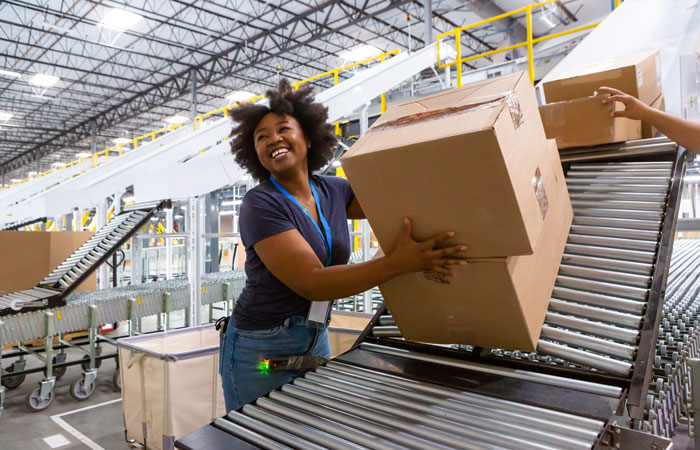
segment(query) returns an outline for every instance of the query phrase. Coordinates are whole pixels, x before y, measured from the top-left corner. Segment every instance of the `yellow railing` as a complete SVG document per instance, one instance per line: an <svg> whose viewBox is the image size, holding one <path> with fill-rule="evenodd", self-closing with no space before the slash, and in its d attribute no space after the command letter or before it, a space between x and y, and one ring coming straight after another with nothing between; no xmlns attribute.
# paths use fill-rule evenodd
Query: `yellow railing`
<svg viewBox="0 0 700 450"><path fill-rule="evenodd" d="M304 84L332 75L334 80L334 85L337 85L339 81L339 73L341 72L366 63L377 60L383 63L388 56L400 54L400 49L396 49L378 55L361 60L351 64L330 70L302 80L291 83L295 90ZM194 120L194 129L196 130L203 125L203 119L209 116L220 114L224 117L228 117L228 110L238 105L236 102L232 105L228 105L218 109L196 116ZM264 94L245 100L245 102L255 102L262 99L266 96ZM386 108L386 94L382 93L381 97L382 113ZM338 125L336 122L336 132L338 132Z"/></svg>
<svg viewBox="0 0 700 450"><path fill-rule="evenodd" d="M438 59L438 67L443 68L456 65L457 86L462 87L462 64L469 61L526 46L528 51L528 70L531 82L534 84L535 76L533 56L533 45L536 43L593 28L599 24L592 24L544 36L537 38L533 38L532 23L532 13L533 9L549 4L561 1L559 0L547 0L542 2L530 5L508 12L462 27L437 35ZM477 27L488 23L506 18L521 13L526 13L527 29L527 41L489 51L462 57L461 42L461 32L468 29ZM445 63L441 63L440 52L440 47L441 39L454 34L455 43L456 57L454 62Z"/></svg>
<svg viewBox="0 0 700 450"><path fill-rule="evenodd" d="M158 135L171 131L182 126L184 123L177 123L170 126L157 130L105 149L86 157L79 158L64 165L58 168L53 168L31 177L28 177L8 186L0 187L0 190L7 189L15 185L24 183L32 179L47 175L51 173L71 167L89 158L92 158L92 167L96 167L100 161L100 157L104 156L104 162L108 162L111 152L117 152L120 157L123 153L123 147L133 145L133 149L138 148L139 142L146 139L155 140ZM339 72L376 60L384 62L387 57L393 55L400 53L400 49L395 49L354 63L319 74L293 83L294 88L298 89L300 85L328 76L333 75L334 79L334 85L339 83ZM196 130L203 125L203 120L207 117L219 114L223 114L224 118L228 116L228 110L233 107L237 106L237 104L225 106L199 115L194 118L194 129ZM384 92L381 96L382 112L386 110L386 100ZM265 98L264 94L246 100L246 102L254 102ZM336 122L336 133L340 128Z"/></svg>

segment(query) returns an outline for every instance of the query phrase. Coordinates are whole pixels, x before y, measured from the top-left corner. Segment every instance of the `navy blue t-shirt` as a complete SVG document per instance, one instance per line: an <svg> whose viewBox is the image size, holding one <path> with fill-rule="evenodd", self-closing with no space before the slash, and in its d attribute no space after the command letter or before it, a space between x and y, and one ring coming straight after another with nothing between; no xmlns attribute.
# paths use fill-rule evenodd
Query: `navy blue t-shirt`
<svg viewBox="0 0 700 450"><path fill-rule="evenodd" d="M246 193L242 201L239 220L241 239L246 251L245 269L247 278L245 287L238 299L232 316L234 327L251 330L271 328L278 325L291 316L306 316L310 305L310 301L298 295L274 276L261 261L254 248L255 244L264 239L291 229L297 229L314 251L323 264L327 259L327 250L322 238L312 221L300 207L282 194L271 182L267 180ZM317 191L321 210L329 225L332 235L332 252L330 265L342 265L348 262L350 254L350 243L346 210L354 199L354 194L347 180L338 177L320 176L312 176L311 181Z"/></svg>

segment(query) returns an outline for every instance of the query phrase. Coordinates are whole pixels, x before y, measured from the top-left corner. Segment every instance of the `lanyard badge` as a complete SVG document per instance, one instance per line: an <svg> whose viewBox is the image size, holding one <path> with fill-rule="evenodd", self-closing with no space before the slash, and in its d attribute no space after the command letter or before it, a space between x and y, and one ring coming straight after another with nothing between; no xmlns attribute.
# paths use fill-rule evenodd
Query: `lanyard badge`
<svg viewBox="0 0 700 450"><path fill-rule="evenodd" d="M332 253L332 237L330 227L321 210L318 193L309 179L309 183L315 202L320 222L323 227L323 231L305 208L282 186L272 177L269 178L278 191L299 207L309 219L321 237L325 245L327 253L327 257L324 266L326 267L330 266ZM312 302L307 317L307 326L318 328L325 327L331 306L329 301L321 302Z"/></svg>

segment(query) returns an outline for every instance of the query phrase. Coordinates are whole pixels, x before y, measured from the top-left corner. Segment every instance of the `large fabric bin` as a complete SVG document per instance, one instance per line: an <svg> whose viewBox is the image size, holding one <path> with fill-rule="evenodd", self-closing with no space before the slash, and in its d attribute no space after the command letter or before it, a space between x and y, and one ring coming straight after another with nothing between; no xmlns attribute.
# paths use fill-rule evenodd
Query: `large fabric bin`
<svg viewBox="0 0 700 450"><path fill-rule="evenodd" d="M132 439L150 449L166 450L173 449L175 440L205 425L226 413L218 366L219 333L212 324L153 334L123 338L118 341L122 389L123 411L127 439Z"/></svg>
<svg viewBox="0 0 700 450"><path fill-rule="evenodd" d="M329 330L329 340L333 357L337 356L351 349L372 318L374 314L369 314L357 312L348 312L333 310Z"/></svg>

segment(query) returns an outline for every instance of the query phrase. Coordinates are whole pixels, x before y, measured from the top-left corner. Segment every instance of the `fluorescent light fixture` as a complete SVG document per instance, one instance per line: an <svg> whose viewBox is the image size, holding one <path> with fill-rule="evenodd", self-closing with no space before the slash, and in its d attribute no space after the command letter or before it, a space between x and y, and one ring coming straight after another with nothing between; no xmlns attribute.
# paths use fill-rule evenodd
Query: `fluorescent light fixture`
<svg viewBox="0 0 700 450"><path fill-rule="evenodd" d="M81 152L76 154L76 157L80 159L85 158L92 156L92 153L86 152Z"/></svg>
<svg viewBox="0 0 700 450"><path fill-rule="evenodd" d="M11 181L9 182L14 183L18 183L22 181L22 179L14 178L9 180Z"/></svg>
<svg viewBox="0 0 700 450"><path fill-rule="evenodd" d="M255 94L250 92L244 91L235 91L225 97L228 99L233 103L241 102L247 100L256 96Z"/></svg>
<svg viewBox="0 0 700 450"><path fill-rule="evenodd" d="M242 200L229 200L221 202L221 206L229 206L240 205L242 202Z"/></svg>
<svg viewBox="0 0 700 450"><path fill-rule="evenodd" d="M28 171L28 176L31 177L35 176L39 173L36 171L30 171L29 173Z"/></svg>
<svg viewBox="0 0 700 450"><path fill-rule="evenodd" d="M56 162L52 163L52 166L57 167L62 167L66 165L66 163L60 162Z"/></svg>
<svg viewBox="0 0 700 450"><path fill-rule="evenodd" d="M56 84L60 79L60 78L52 75L36 73L29 81L30 84L41 87L47 88L52 86Z"/></svg>
<svg viewBox="0 0 700 450"><path fill-rule="evenodd" d="M140 15L123 9L114 8L104 17L100 24L105 27L122 32L131 28L144 18Z"/></svg>
<svg viewBox="0 0 700 450"><path fill-rule="evenodd" d="M127 196L122 198L122 200L125 202L133 202L135 201L135 197L133 196Z"/></svg>
<svg viewBox="0 0 700 450"><path fill-rule="evenodd" d="M363 60L371 57L376 56L382 53L382 51L376 47L372 45L367 44L363 44L351 50L343 52L338 55L341 59L348 61L355 62Z"/></svg>
<svg viewBox="0 0 700 450"><path fill-rule="evenodd" d="M0 119L1 121L5 121L10 119L14 116L12 113L4 112L0 112Z"/></svg>
<svg viewBox="0 0 700 450"><path fill-rule="evenodd" d="M181 123L187 121L188 119L187 117L178 115L173 116L168 117L164 120L168 123L173 124Z"/></svg>
<svg viewBox="0 0 700 450"><path fill-rule="evenodd" d="M690 176L685 176L684 178L684 182L689 183L700 183L700 175L692 175Z"/></svg>
<svg viewBox="0 0 700 450"><path fill-rule="evenodd" d="M221 211L219 212L219 216L231 216L235 214L235 211L228 210L226 211Z"/></svg>
<svg viewBox="0 0 700 450"><path fill-rule="evenodd" d="M131 139L125 138L115 138L117 139L113 139L113 142L118 145L121 144L123 144L131 142Z"/></svg>
<svg viewBox="0 0 700 450"><path fill-rule="evenodd" d="M332 164L333 167L341 167L341 165L340 161L334 161Z"/></svg>
<svg viewBox="0 0 700 450"><path fill-rule="evenodd" d="M17 78L21 77L21 74L16 72L0 69L0 75L8 77L12 77Z"/></svg>

